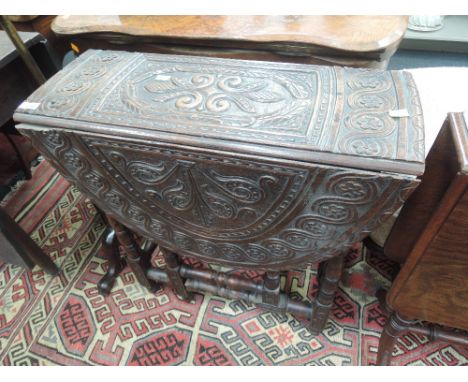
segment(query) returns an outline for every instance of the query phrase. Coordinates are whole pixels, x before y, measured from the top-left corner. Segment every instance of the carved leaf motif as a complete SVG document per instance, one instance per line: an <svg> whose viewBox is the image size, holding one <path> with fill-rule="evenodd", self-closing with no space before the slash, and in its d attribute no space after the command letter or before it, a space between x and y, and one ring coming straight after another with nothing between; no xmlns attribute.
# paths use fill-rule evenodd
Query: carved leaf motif
<svg viewBox="0 0 468 382"><path fill-rule="evenodd" d="M362 107L375 109L379 108L384 104L384 100L380 97L375 95L366 95L368 94L361 96L358 100L358 102Z"/></svg>
<svg viewBox="0 0 468 382"><path fill-rule="evenodd" d="M245 203L255 203L261 200L265 196L263 188L260 186L269 183L277 183L279 180L271 176L263 176L256 182L246 178L231 176L220 175L215 172L211 172L210 178L220 190L228 194Z"/></svg>
<svg viewBox="0 0 468 382"><path fill-rule="evenodd" d="M328 228L327 225L315 217L306 215L298 218L297 226L301 229L305 231L313 237L318 237L323 239L326 238Z"/></svg>
<svg viewBox="0 0 468 382"><path fill-rule="evenodd" d="M193 205L194 198L193 197L192 185L188 182L183 182L177 178L176 184L169 187L165 189L162 193L163 197L169 202L172 207L178 210L185 210L189 208Z"/></svg>
<svg viewBox="0 0 468 382"><path fill-rule="evenodd" d="M358 139L353 142L352 141L351 146L352 150L359 155L372 156L378 156L378 155L381 151L381 149L378 142L377 141L373 141L362 139Z"/></svg>
<svg viewBox="0 0 468 382"><path fill-rule="evenodd" d="M93 190L98 190L104 186L104 182L100 175L93 171L90 171L90 172L84 175L83 177L90 188L95 189Z"/></svg>
<svg viewBox="0 0 468 382"><path fill-rule="evenodd" d="M167 163L161 161L158 163L150 163L152 164L136 161L132 162L127 166L129 174L138 181L142 183L151 185L160 183L166 180L174 171L177 165L168 166Z"/></svg>
<svg viewBox="0 0 468 382"><path fill-rule="evenodd" d="M178 86L171 81L166 81L156 80L151 82L144 86L145 89L150 92L152 93L169 92L179 88L178 87Z"/></svg>
<svg viewBox="0 0 468 382"><path fill-rule="evenodd" d="M272 103L279 102L283 100L283 97L279 94L275 92L271 91L262 90L260 91L254 92L246 94L246 97L252 100L257 102L268 103Z"/></svg>
<svg viewBox="0 0 468 382"><path fill-rule="evenodd" d="M218 217L222 219L231 219L235 217L237 209L232 203L230 203L228 199L224 198L220 195L209 191L205 191L204 196L204 202L213 213Z"/></svg>
<svg viewBox="0 0 468 382"><path fill-rule="evenodd" d="M140 104L136 101L135 88L134 84L129 82L127 92L122 89L120 91L121 100L126 107L134 113L139 114L140 114L141 110Z"/></svg>
<svg viewBox="0 0 468 382"><path fill-rule="evenodd" d="M382 120L375 116L364 115L356 120L356 123L361 129L366 130L382 130L384 126L384 124Z"/></svg>
<svg viewBox="0 0 468 382"><path fill-rule="evenodd" d="M243 96L235 95L230 96L230 97L239 108L246 112L253 113L257 112L256 111L255 107Z"/></svg>
<svg viewBox="0 0 468 382"><path fill-rule="evenodd" d="M283 76L275 76L273 77L279 81L295 98L302 99L307 97L308 93L306 89L301 85L297 84L293 82L288 78Z"/></svg>

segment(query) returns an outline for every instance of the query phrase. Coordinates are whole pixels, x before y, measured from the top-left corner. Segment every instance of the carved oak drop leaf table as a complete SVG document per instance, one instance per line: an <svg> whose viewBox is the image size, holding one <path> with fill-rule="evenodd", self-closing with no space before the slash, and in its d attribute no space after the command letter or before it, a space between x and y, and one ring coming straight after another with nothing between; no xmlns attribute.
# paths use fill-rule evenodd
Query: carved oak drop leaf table
<svg viewBox="0 0 468 382"><path fill-rule="evenodd" d="M179 295L189 300L191 291L204 291L231 298L241 298L268 308L304 316L310 320L310 329L317 334L325 325L342 270L342 252L360 240L400 207L418 183L417 176L423 172L423 122L416 89L409 73L320 66L108 51L88 51L47 82L22 104L15 115L18 127L56 168L87 195L106 213L132 269L141 283L150 288L153 282L171 284ZM293 301L280 290L280 273L311 262L319 262L320 287L317 298L311 303ZM203 269L195 269L179 262L178 254L230 267L265 271L264 281L259 283ZM166 269L148 267L133 239L132 231L157 243L166 260Z"/></svg>

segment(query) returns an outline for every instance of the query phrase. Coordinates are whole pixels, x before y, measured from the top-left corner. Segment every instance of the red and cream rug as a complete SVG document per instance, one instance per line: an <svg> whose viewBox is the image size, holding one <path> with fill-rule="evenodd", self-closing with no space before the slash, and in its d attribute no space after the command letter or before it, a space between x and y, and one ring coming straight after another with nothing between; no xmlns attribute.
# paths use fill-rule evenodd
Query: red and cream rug
<svg viewBox="0 0 468 382"><path fill-rule="evenodd" d="M389 287L391 275L396 266L388 260L367 253L358 246L347 254L345 274L336 298L332 316L322 334L315 337L310 334L305 323L291 316L264 311L249 304L208 295L197 295L193 303L182 302L168 287L152 295L139 285L130 271L125 269L107 298L98 294L96 284L106 270L106 260L99 255L100 241L105 226L91 203L44 161L34 169L34 178L16 187L3 202L7 210L55 262L63 270L59 276L51 277L36 267L32 272L17 267L0 263L0 364L5 365L371 365L375 363L378 341L385 319L375 296L376 289ZM411 334L400 339L394 351L393 365L467 365L468 349L442 342L429 342L426 337ZM311 297L315 291L315 267L290 273L284 285L300 298ZM248 273L249 278L260 277L254 273Z"/></svg>

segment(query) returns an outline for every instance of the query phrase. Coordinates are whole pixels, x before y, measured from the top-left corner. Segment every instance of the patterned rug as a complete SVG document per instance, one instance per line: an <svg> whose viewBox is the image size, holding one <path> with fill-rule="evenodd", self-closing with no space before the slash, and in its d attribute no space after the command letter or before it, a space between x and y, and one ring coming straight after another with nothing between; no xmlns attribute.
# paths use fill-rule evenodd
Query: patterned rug
<svg viewBox="0 0 468 382"><path fill-rule="evenodd" d="M371 365L375 363L378 341L385 319L374 295L378 288L388 288L395 265L388 260L370 254L358 247L348 252L344 278L336 297L332 315L323 333L315 337L308 331L306 323L291 316L264 311L246 303L208 295L197 295L193 303L182 302L168 287L152 295L140 286L126 267L108 298L98 294L96 284L106 270L106 260L99 255L100 241L105 226L92 204L43 160L34 170L33 179L16 187L3 202L9 212L63 271L58 277L51 277L36 267L32 272L10 265L0 264L0 364L5 365ZM467 365L468 349L442 342L429 342L426 337L410 334L400 339L394 351L393 365ZM316 291L316 266L290 273L283 283L297 298L310 298ZM260 275L246 271L243 275L255 279Z"/></svg>

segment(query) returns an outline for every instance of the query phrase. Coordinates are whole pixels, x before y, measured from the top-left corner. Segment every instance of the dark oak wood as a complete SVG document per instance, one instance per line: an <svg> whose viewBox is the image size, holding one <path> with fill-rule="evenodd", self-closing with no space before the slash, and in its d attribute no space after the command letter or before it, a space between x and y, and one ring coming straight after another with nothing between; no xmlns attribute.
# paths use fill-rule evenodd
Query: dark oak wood
<svg viewBox="0 0 468 382"><path fill-rule="evenodd" d="M423 172L423 127L417 92L411 77L407 73L220 59L107 51L88 51L32 95L15 115L19 128L66 178L73 182L111 218L111 224L139 281L147 287L150 280L170 283L182 298L189 298L188 292L199 290L230 297L238 296L272 309L300 313L310 319L312 332L319 332L325 325L342 270L342 254L397 210L418 184L416 176ZM312 304L296 303L279 290L279 273L312 262L322 262L318 297ZM176 255L187 256L223 265L267 272L262 284L189 269L179 263ZM132 237L131 231L156 242L160 246L167 263L166 271L148 270ZM405 109L406 117L392 117L395 108ZM197 277L185 277L187 271Z"/></svg>
<svg viewBox="0 0 468 382"><path fill-rule="evenodd" d="M100 293L107 296L110 292L114 284L116 279L123 268L123 262L120 257L119 244L114 230L109 226L108 226L103 236L101 250L104 256L108 261L108 267L106 273L98 283L97 286Z"/></svg>
<svg viewBox="0 0 468 382"><path fill-rule="evenodd" d="M270 271L265 273L264 278L262 301L267 304L275 305L279 305L280 287L280 273L277 271Z"/></svg>
<svg viewBox="0 0 468 382"><path fill-rule="evenodd" d="M140 247L134 238L132 232L128 230L128 228L121 224L112 217L107 214L107 219L126 255L126 259L128 264L137 278L138 282L149 290L154 292L159 289L159 286L151 282L146 276L146 270L148 267L149 260L144 257Z"/></svg>
<svg viewBox="0 0 468 382"><path fill-rule="evenodd" d="M36 265L42 268L46 272L53 275L57 275L60 270L48 256L41 249L2 208L0 208L0 261L17 265L22 267L31 269Z"/></svg>
<svg viewBox="0 0 468 382"><path fill-rule="evenodd" d="M323 330L328 319L333 303L336 291L343 272L344 260L343 256L338 256L319 264L319 270L318 274L319 280L319 290L316 298L312 304L312 314L310 327L313 333L318 334Z"/></svg>
<svg viewBox="0 0 468 382"><path fill-rule="evenodd" d="M164 248L160 248L161 253L162 253L165 260L166 266L166 273L168 277L171 286L177 294L185 300L189 301L193 299L193 297L187 290L185 286L184 281L180 274L180 263L178 258L176 254Z"/></svg>
<svg viewBox="0 0 468 382"><path fill-rule="evenodd" d="M451 113L442 128L428 156L427 167L420 186L404 206L387 241L393 250L398 243L402 251L409 251L406 259L387 296L387 303L394 312L405 317L468 331L468 139L467 114L459 113ZM386 337L381 350L391 354L391 341ZM382 359L388 361L388 357L382 355ZM463 337L459 334L458 338L463 341ZM409 330L416 330L412 326Z"/></svg>
<svg viewBox="0 0 468 382"><path fill-rule="evenodd" d="M218 57L275 61L366 67L386 67L389 58L397 48L405 32L408 18L404 16L59 16L53 22L52 29L59 36L72 41L76 50L83 52L89 48L120 49L157 53L190 54Z"/></svg>

